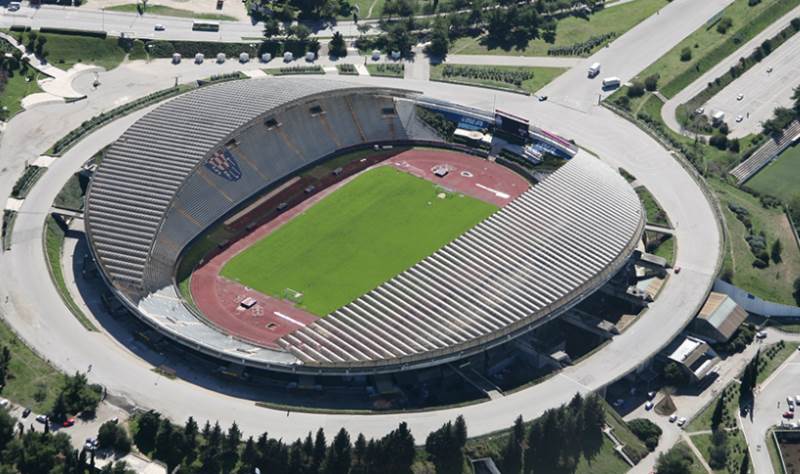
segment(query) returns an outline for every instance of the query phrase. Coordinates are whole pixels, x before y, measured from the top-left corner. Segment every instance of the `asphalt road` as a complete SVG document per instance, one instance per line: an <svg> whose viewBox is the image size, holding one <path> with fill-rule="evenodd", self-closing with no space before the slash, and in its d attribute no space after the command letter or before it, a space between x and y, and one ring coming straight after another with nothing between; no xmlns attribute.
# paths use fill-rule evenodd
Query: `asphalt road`
<svg viewBox="0 0 800 474"><path fill-rule="evenodd" d="M726 87L704 105L706 115L710 116L718 110L725 112L725 120L729 126L731 139L761 131L760 123L770 117L774 109L780 105L791 105L791 89L797 86L800 75L799 67L795 59L800 49L800 35L796 35L774 52ZM667 125L680 134L682 129L676 118L675 113L678 106L685 103L705 88L707 84L724 74L743 57L748 55L765 40L775 35L789 24L791 19L800 16L800 7L797 7L757 35L665 103L662 109L662 117ZM743 116L742 122L738 123L734 120L738 114ZM744 93L744 99L738 102L737 97L739 93ZM765 72L770 66L774 69L771 74Z"/></svg>
<svg viewBox="0 0 800 474"><path fill-rule="evenodd" d="M55 162L23 204L14 232L14 248L0 257L0 267L12 270L14 277L0 280L0 295L9 295L10 303L2 307L6 320L33 346L65 371L85 370L92 363L91 381L105 384L110 391L144 407L153 407L180 423L189 416L219 420L224 426L235 419L245 433L254 434L268 429L272 435L292 439L323 426L330 433L343 426L353 433L362 432L368 436L381 436L402 420L408 422L418 441L447 420L463 413L473 436L509 427L518 414L530 420L547 409L568 401L574 392L595 390L630 372L660 349L689 322L699 308L713 279L720 250L720 236L711 205L695 182L673 157L634 125L593 104L596 82L566 72L550 86L551 101L540 103L533 98L483 89L423 81L357 77L341 78L361 83L408 87L441 99L486 108L495 107L530 118L534 123L576 140L614 166L623 166L648 187L674 221L678 242L677 265L683 269L679 275L673 275L644 317L593 356L535 386L486 403L432 412L370 415L291 413L256 407L257 393L240 393L234 397L181 380L168 380L151 371L151 366L126 349L120 342L101 333L88 333L64 307L47 275L41 241L42 220L58 190L85 159L121 134L141 112L115 122L91 135ZM586 63L601 60L617 75L630 77L728 2L719 0L699 3L689 0L676 0L654 17L644 22ZM0 196L8 195L24 156L38 153L71 128L70 122L84 119L65 115L72 110L85 114L92 107L108 108L115 95L91 97L82 104L52 104L23 113L12 121L2 143L1 167L14 166L17 172L0 175ZM100 74L102 83L111 84L110 75L116 74L118 94L132 97L165 87L168 77L146 75L149 68L163 67L163 62Z"/></svg>

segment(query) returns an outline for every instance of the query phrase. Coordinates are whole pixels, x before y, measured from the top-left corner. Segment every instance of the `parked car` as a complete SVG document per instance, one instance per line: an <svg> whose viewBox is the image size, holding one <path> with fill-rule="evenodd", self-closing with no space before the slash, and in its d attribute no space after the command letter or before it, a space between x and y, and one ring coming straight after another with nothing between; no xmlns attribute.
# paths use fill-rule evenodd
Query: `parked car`
<svg viewBox="0 0 800 474"><path fill-rule="evenodd" d="M737 95L737 101L741 101L744 97L744 94L741 93Z"/></svg>
<svg viewBox="0 0 800 474"><path fill-rule="evenodd" d="M48 419L46 415L41 414L36 416L36 421L43 424L47 423Z"/></svg>
<svg viewBox="0 0 800 474"><path fill-rule="evenodd" d="M771 73L773 71L773 67L769 67L766 72L769 73Z"/></svg>
<svg viewBox="0 0 800 474"><path fill-rule="evenodd" d="M10 2L8 5L8 11L12 12L20 10L21 6L21 2L15 2L17 1L13 2Z"/></svg>
<svg viewBox="0 0 800 474"><path fill-rule="evenodd" d="M702 115L704 112L704 108L702 107L700 107L696 109L695 112L697 115Z"/></svg>
<svg viewBox="0 0 800 474"><path fill-rule="evenodd" d="M785 418L790 419L791 419L794 417L794 413L790 411L785 411L782 416Z"/></svg>
<svg viewBox="0 0 800 474"><path fill-rule="evenodd" d="M654 405L652 401L647 401L645 404L645 409L649 411L650 410L652 409Z"/></svg>
<svg viewBox="0 0 800 474"><path fill-rule="evenodd" d="M538 97L538 101L543 102L548 100L548 96L546 95L539 95Z"/></svg>
<svg viewBox="0 0 800 474"><path fill-rule="evenodd" d="M684 417L680 417L677 421L677 426L681 427L684 426L687 421L688 420Z"/></svg>
<svg viewBox="0 0 800 474"><path fill-rule="evenodd" d="M25 408L22 413L22 418L26 418L30 415L31 411L31 409L29 408Z"/></svg>
<svg viewBox="0 0 800 474"><path fill-rule="evenodd" d="M735 120L737 123L742 122L743 118L743 116L741 115L737 115L735 119Z"/></svg>
<svg viewBox="0 0 800 474"><path fill-rule="evenodd" d="M674 414L671 414L669 418L669 422L672 423L676 421L678 417Z"/></svg>
<svg viewBox="0 0 800 474"><path fill-rule="evenodd" d="M69 418L65 420L62 425L64 427L70 427L74 425L75 423L75 419L73 418Z"/></svg>
<svg viewBox="0 0 800 474"><path fill-rule="evenodd" d="M0 407L4 408L8 407L9 403L10 402L6 399L0 399Z"/></svg>
<svg viewBox="0 0 800 474"><path fill-rule="evenodd" d="M800 395L797 395L796 398L796 404L800 404Z"/></svg>
<svg viewBox="0 0 800 474"><path fill-rule="evenodd" d="M764 331L759 331L756 335L757 338L760 339L764 339L767 337L767 333Z"/></svg>
<svg viewBox="0 0 800 474"><path fill-rule="evenodd" d="M787 396L787 403L789 406L793 406L794 404L794 398L791 396Z"/></svg>
<svg viewBox="0 0 800 474"><path fill-rule="evenodd" d="M165 31L165 26L161 24L155 24L154 26L154 30L157 31Z"/></svg>

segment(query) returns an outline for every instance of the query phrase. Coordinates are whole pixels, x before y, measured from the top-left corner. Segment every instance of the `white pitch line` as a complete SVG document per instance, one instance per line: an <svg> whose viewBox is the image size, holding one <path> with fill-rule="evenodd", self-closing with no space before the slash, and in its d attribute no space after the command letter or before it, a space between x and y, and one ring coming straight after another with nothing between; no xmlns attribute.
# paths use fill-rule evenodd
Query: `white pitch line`
<svg viewBox="0 0 800 474"><path fill-rule="evenodd" d="M510 195L506 193L490 188L479 183L474 184L480 188L490 192L494 194L498 197L504 199L509 199Z"/></svg>
<svg viewBox="0 0 800 474"><path fill-rule="evenodd" d="M276 312L272 312L277 316L294 324L300 326L305 326L303 323L296 320L279 312L275 311Z"/></svg>

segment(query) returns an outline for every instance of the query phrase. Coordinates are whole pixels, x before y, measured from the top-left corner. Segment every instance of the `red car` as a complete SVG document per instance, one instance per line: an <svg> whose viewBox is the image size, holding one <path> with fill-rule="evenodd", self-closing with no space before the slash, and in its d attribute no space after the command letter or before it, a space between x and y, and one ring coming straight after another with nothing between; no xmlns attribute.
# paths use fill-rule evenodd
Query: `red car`
<svg viewBox="0 0 800 474"><path fill-rule="evenodd" d="M67 418L63 423L63 427L69 427L73 426L75 422L74 418Z"/></svg>
<svg viewBox="0 0 800 474"><path fill-rule="evenodd" d="M784 418L790 419L794 417L794 414L790 411L785 411L783 415Z"/></svg>

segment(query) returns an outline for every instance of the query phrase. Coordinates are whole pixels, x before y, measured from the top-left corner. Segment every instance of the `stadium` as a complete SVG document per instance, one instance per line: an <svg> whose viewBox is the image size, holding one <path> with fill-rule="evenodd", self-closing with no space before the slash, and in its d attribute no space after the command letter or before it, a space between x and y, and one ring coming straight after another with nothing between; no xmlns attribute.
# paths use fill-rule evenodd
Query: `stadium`
<svg viewBox="0 0 800 474"><path fill-rule="evenodd" d="M144 115L107 149L93 177L86 199L86 228L92 254L107 285L128 310L159 333L191 349L230 364L292 374L332 375L391 374L456 362L505 343L561 315L597 291L629 264L644 231L644 212L636 193L616 171L568 141L503 112L478 110L436 100L408 90L361 86L325 79L267 78L234 81L203 87L170 100ZM549 165L543 173L530 164Z"/></svg>

